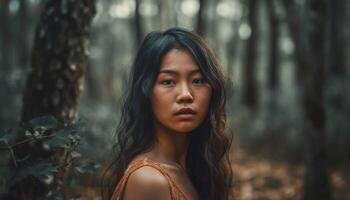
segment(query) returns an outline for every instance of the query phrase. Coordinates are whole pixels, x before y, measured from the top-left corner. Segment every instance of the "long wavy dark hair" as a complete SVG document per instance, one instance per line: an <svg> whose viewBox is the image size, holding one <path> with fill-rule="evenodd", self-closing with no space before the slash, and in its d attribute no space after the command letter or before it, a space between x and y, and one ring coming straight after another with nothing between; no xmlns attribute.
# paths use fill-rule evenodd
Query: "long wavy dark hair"
<svg viewBox="0 0 350 200"><path fill-rule="evenodd" d="M232 172L229 157L229 151L232 140L232 135L226 133L226 119L225 108L226 98L224 84L224 77L221 71L221 67L213 52L201 37L187 30L179 28L171 28L163 32L158 31L149 33L145 38L137 54L131 69L130 74L128 88L124 101L120 120L116 134L116 143L114 146L114 160L104 175L102 186L102 194L104 198L110 199L114 189L121 178L128 165L135 156L150 149L154 143L155 139L155 135L153 131L153 116L150 101L150 95L159 72L161 61L164 55L172 49L179 49L189 52L197 63L202 74L212 88L212 95L207 116L201 124L194 130L189 135L190 142L187 154L186 166L188 174L198 193L201 200L225 200L230 198L232 181Z"/></svg>

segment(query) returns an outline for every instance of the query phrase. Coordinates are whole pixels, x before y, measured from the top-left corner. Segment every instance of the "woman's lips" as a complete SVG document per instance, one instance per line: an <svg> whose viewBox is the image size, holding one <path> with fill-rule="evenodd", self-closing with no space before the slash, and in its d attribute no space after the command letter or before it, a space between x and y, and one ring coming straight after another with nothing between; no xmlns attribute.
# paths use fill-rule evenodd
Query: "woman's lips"
<svg viewBox="0 0 350 200"><path fill-rule="evenodd" d="M188 107L184 107L182 108L175 113L175 115L186 114L193 114L194 115L196 113L192 108Z"/></svg>
<svg viewBox="0 0 350 200"><path fill-rule="evenodd" d="M194 119L195 115L196 114L178 114L175 116L181 120L189 120Z"/></svg>
<svg viewBox="0 0 350 200"><path fill-rule="evenodd" d="M185 108L182 108L175 113L176 117L182 120L190 120L194 118L196 113L193 109L188 107L183 107Z"/></svg>

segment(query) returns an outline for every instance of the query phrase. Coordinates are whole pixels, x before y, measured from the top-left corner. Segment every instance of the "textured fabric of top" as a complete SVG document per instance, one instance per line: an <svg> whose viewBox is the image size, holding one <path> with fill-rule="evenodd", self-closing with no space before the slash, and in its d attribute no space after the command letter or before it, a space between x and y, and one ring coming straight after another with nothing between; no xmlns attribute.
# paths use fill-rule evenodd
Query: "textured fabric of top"
<svg viewBox="0 0 350 200"><path fill-rule="evenodd" d="M167 172L162 168L160 164L147 158L143 158L145 159L139 160L133 161L133 162L129 164L129 166L124 173L123 177L121 179L118 183L113 193L111 200L122 200L122 197L124 189L126 185L127 181L131 174L142 167L147 166L151 167L157 170L165 177L168 182L170 194L171 196L171 200L189 200L176 184L175 182Z"/></svg>

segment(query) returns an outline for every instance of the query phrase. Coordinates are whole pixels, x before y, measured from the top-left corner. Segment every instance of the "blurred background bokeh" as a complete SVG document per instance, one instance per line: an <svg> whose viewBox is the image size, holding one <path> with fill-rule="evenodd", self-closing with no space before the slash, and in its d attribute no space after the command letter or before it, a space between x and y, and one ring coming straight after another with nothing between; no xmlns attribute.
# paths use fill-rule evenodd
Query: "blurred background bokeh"
<svg viewBox="0 0 350 200"><path fill-rule="evenodd" d="M307 200L326 199L346 200L350 198L350 122L350 59L350 2L345 0L97 0L92 2L96 7L96 13L92 21L86 54L89 58L83 65L83 92L78 97L77 118L85 123L82 135L83 144L80 150L82 156L94 160L102 165L101 170L108 163L114 134L117 124L130 66L140 43L145 35L151 31L160 30L175 26L179 26L195 31L204 37L219 58L227 79L228 102L227 110L230 129L235 136L231 151L235 183L234 189L238 200L289 199L303 199ZM63 8L63 4L74 0L0 0L0 129L7 129L18 126L22 120L23 98L31 66L37 63L38 56L34 56L35 34L40 34L39 24L49 22L42 20L51 9L45 4L51 1L58 1ZM82 181L66 193L82 194L81 199L98 199L100 173L93 175L81 177ZM6 150L0 148L1 165L6 166L8 156ZM5 191L6 180L0 175L0 193ZM51 78L57 87L63 87ZM62 37L68 36L67 31ZM48 56L44 52L41 56Z"/></svg>

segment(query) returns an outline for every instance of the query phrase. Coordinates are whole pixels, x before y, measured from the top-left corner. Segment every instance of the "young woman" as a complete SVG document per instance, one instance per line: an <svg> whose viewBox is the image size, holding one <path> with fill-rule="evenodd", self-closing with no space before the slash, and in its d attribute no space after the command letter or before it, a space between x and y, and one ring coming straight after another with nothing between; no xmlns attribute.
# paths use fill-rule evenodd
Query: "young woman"
<svg viewBox="0 0 350 200"><path fill-rule="evenodd" d="M107 199L120 200L206 200L224 200L229 199L231 189L232 175L228 153L230 148L231 140L225 133L226 126L224 81L220 66L213 53L203 39L191 32L180 28L172 28L162 32L152 32L147 35L140 48L131 69L129 88L127 92L117 133L117 141L115 147L115 159L108 171L112 171L112 176L108 175L108 186Z"/></svg>

